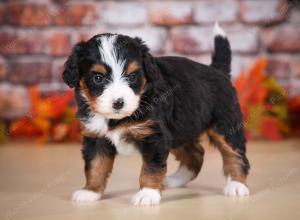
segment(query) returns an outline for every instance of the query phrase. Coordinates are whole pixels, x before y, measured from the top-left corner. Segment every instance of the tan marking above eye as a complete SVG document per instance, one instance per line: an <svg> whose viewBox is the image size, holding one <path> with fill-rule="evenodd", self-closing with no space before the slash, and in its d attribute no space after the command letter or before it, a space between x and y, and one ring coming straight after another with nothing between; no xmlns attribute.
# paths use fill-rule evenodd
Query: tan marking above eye
<svg viewBox="0 0 300 220"><path fill-rule="evenodd" d="M126 73L129 74L131 74L140 69L140 66L137 61L132 61L132 62L128 64L130 65L128 65Z"/></svg>
<svg viewBox="0 0 300 220"><path fill-rule="evenodd" d="M97 72L103 75L106 75L107 74L107 70L104 65L100 64L94 64L91 69L91 71Z"/></svg>

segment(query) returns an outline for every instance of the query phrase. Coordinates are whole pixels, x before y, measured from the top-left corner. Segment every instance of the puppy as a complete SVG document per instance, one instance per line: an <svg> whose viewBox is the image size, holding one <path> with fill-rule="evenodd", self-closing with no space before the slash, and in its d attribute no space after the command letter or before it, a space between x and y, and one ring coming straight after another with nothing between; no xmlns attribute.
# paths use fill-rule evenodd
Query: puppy
<svg viewBox="0 0 300 220"><path fill-rule="evenodd" d="M228 179L223 193L230 196L246 196L250 193L245 183L249 168L249 163L246 157L246 141L243 129L242 116L236 93L230 79L231 52L229 43L224 32L216 23L215 27L214 50L211 66L207 66L181 57L153 57L141 39L115 34L98 34L86 42L77 43L65 64L65 69L63 73L63 80L69 87L74 88L78 105L78 118L82 124L83 140L83 156L85 163L86 184L84 188L75 192L71 199L75 201L94 201L100 199L105 189L108 178L112 170L115 157L118 153L127 155L137 150L141 154L143 161L139 180L141 189L133 196L132 204L147 206L160 204L161 194L164 187L182 187L197 176L202 166L204 153L200 138L203 134L207 134L211 143L217 147L221 153L223 160L224 175ZM165 178L168 154L173 153L181 165L173 175Z"/></svg>

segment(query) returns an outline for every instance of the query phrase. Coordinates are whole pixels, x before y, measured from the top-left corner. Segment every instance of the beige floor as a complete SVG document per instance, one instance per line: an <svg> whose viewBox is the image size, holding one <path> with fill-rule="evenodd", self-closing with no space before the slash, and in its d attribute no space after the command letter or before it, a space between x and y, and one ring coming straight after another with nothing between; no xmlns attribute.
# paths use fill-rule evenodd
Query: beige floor
<svg viewBox="0 0 300 220"><path fill-rule="evenodd" d="M103 200L90 204L75 204L70 201L70 196L73 190L80 188L84 184L83 167L79 145L56 145L40 147L29 144L20 143L8 144L0 148L0 220L25 219L31 220L44 219L73 219L128 219L132 220L139 219L160 219L169 220L182 219L186 220L195 219L223 219L227 220L280 219L300 219L300 140L291 140L282 142L251 142L248 147L252 168L249 183L252 195L247 198L230 198L222 195L222 189L224 182L221 170L221 158L217 151L212 148L207 149L206 158L200 176L185 188L168 190L164 192L162 202L159 207L142 208L134 207L129 203L131 197L138 188L138 175L141 163L137 155L126 157L118 157ZM169 173L175 169L176 164L171 156L169 166Z"/></svg>

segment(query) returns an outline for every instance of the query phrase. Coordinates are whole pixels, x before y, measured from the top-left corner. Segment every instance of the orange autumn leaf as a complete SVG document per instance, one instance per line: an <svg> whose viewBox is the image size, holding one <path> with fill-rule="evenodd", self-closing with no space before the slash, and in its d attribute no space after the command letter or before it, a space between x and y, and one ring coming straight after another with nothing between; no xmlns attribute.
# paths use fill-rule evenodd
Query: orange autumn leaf
<svg viewBox="0 0 300 220"><path fill-rule="evenodd" d="M291 129L295 135L300 136L300 95L295 97L294 97L289 100L288 105L288 110L290 115L291 123L290 122Z"/></svg>
<svg viewBox="0 0 300 220"><path fill-rule="evenodd" d="M64 94L62 95L58 93L53 94L45 98L41 93L39 88L36 86L29 88L29 95L31 102L31 107L30 111L28 115L12 123L11 129L14 136L20 136L24 135L29 137L33 136L37 136L38 143L43 143L51 138L53 139L53 135L52 130L57 125L55 124L65 120L64 118L67 110L70 103L73 98L73 92L69 90ZM69 121L75 120L75 112L71 113L68 113ZM79 133L79 129L76 131ZM70 126L66 124L65 126ZM69 128L66 129L69 131ZM26 121L26 123L23 122Z"/></svg>
<svg viewBox="0 0 300 220"><path fill-rule="evenodd" d="M263 103L267 93L266 89L262 85L265 78L264 74L264 70L266 66L266 61L264 58L260 58L248 72L244 73L241 74L239 78L234 81L234 84L237 90L239 98L240 101L242 106L244 105L258 103Z"/></svg>
<svg viewBox="0 0 300 220"><path fill-rule="evenodd" d="M257 104L263 104L267 94L267 91L263 84L264 79L265 81L264 70L266 66L266 61L264 58L260 58L252 67L249 71L243 72L241 73L237 79L233 82L238 94L238 99L239 97L240 104L242 111L245 116L248 116L249 112L248 111L250 105Z"/></svg>
<svg viewBox="0 0 300 220"><path fill-rule="evenodd" d="M12 123L10 127L10 132L11 136L26 136L31 137L42 134L41 133L41 131L33 124L28 119L24 118L13 122Z"/></svg>
<svg viewBox="0 0 300 220"><path fill-rule="evenodd" d="M31 111L32 115L37 115L46 118L55 118L60 116L65 110L69 104L73 97L73 93L70 89L63 95L57 93L53 95L46 98L42 97L42 96L37 86L36 86L29 88L29 92L31 100L32 106Z"/></svg>
<svg viewBox="0 0 300 220"><path fill-rule="evenodd" d="M247 136L261 136L270 139L277 140L281 138L281 135L289 131L289 127L287 123L287 109L285 104L285 90L273 79L265 75L266 61L264 58L260 58L249 70L241 73L237 79L233 82L237 92L246 127L246 133L248 132ZM279 102L270 103L268 98L275 94L276 96L274 97L281 101Z"/></svg>
<svg viewBox="0 0 300 220"><path fill-rule="evenodd" d="M292 98L288 101L288 105L290 113L291 112L299 112L300 114L300 94L299 96Z"/></svg>
<svg viewBox="0 0 300 220"><path fill-rule="evenodd" d="M269 139L275 140L279 140L282 138L279 127L280 127L280 123L278 119L274 117L265 117L262 119L261 126L261 134L265 137Z"/></svg>
<svg viewBox="0 0 300 220"><path fill-rule="evenodd" d="M52 96L51 96L45 100L50 103L51 103L52 108L50 114L49 112L49 117L54 118L56 118L63 114L64 110L65 111L73 97L73 92L70 90L69 90L63 95L56 94Z"/></svg>

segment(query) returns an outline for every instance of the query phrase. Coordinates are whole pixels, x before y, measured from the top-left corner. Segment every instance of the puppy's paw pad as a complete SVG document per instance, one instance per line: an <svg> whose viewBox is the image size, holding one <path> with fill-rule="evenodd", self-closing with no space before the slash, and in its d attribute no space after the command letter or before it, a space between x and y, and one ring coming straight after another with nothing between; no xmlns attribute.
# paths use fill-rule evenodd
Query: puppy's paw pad
<svg viewBox="0 0 300 220"><path fill-rule="evenodd" d="M250 193L248 187L244 184L240 182L236 181L228 181L224 189L224 194L228 196L239 197L245 196L249 196Z"/></svg>
<svg viewBox="0 0 300 220"><path fill-rule="evenodd" d="M101 198L101 194L96 192L84 189L76 191L75 191L72 196L72 201L79 202L93 202L99 200Z"/></svg>
<svg viewBox="0 0 300 220"><path fill-rule="evenodd" d="M143 188L137 193L133 196L132 200L132 204L136 206L152 206L157 205L160 203L161 197L159 190L155 189L147 188Z"/></svg>

